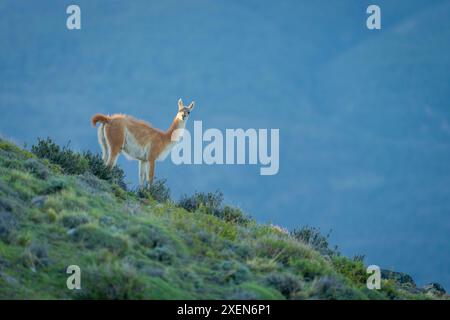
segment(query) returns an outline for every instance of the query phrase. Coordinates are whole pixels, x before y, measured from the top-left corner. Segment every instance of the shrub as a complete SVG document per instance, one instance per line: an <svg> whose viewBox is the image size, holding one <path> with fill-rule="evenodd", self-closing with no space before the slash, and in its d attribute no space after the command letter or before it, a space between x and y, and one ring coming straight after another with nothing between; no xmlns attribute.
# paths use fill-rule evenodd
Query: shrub
<svg viewBox="0 0 450 320"><path fill-rule="evenodd" d="M59 165L65 174L82 174L89 172L96 176L100 179L119 185L121 188L126 189L126 184L124 181L125 175L123 170L116 166L112 168L107 167L103 162L101 158L98 154L94 154L88 151L82 153L82 154L72 151L69 146L70 142L62 148L49 138L45 139L38 138L38 142L31 147L31 151L39 158L46 159L52 163Z"/></svg>
<svg viewBox="0 0 450 320"><path fill-rule="evenodd" d="M125 263L117 263L99 266L89 266L83 273L83 285L81 290L77 292L79 298L84 299L100 299L104 300L121 299L141 299L145 297L145 284L133 267Z"/></svg>
<svg viewBox="0 0 450 320"><path fill-rule="evenodd" d="M230 298L230 300L259 300L259 296L256 293L248 291L241 289L239 289L233 293Z"/></svg>
<svg viewBox="0 0 450 320"><path fill-rule="evenodd" d="M267 283L275 288L284 295L288 299L292 297L294 293L295 293L301 289L301 281L294 276L290 274L272 273L266 279Z"/></svg>
<svg viewBox="0 0 450 320"><path fill-rule="evenodd" d="M35 269L39 267L44 267L48 265L50 261L49 262L48 249L48 245L45 243L39 243L33 242L30 246L26 248L22 256L22 262L24 266L29 267Z"/></svg>
<svg viewBox="0 0 450 320"><path fill-rule="evenodd" d="M48 222L52 223L56 221L57 219L57 214L55 210L51 208L50 207L47 211L47 218Z"/></svg>
<svg viewBox="0 0 450 320"><path fill-rule="evenodd" d="M166 245L171 244L170 238L166 235L164 231L155 226L151 225L144 225L138 226L129 230L130 237L134 240L139 244L147 248L153 248Z"/></svg>
<svg viewBox="0 0 450 320"><path fill-rule="evenodd" d="M43 180L47 179L49 175L49 171L46 166L39 161L39 160L32 158L25 160L25 168L30 172L36 176L38 178Z"/></svg>
<svg viewBox="0 0 450 320"><path fill-rule="evenodd" d="M59 192L64 189L65 185L65 184L64 180L56 178L54 178L50 180L50 184L44 189L42 193L48 195Z"/></svg>
<svg viewBox="0 0 450 320"><path fill-rule="evenodd" d="M136 243L143 246L147 256L158 261L168 264L172 263L176 255L176 252L173 248L173 242L165 232L157 227L152 225L143 225L129 230L129 234L132 240L136 241Z"/></svg>
<svg viewBox="0 0 450 320"><path fill-rule="evenodd" d="M105 180L118 185L123 189L126 190L126 183L124 182L125 174L123 170L117 166L110 168L104 164L103 160L101 159L100 155L91 153L90 151L87 151L82 154L87 160L89 164L89 171L100 179Z"/></svg>
<svg viewBox="0 0 450 320"><path fill-rule="evenodd" d="M135 190L136 195L140 198L145 199L151 198L159 202L166 202L170 200L170 190L166 185L166 180L164 179L154 179L153 183L151 184L149 188L139 187Z"/></svg>
<svg viewBox="0 0 450 320"><path fill-rule="evenodd" d="M313 259L305 259L291 258L290 265L298 272L303 275L304 279L309 281L314 279L317 277L324 275L328 272L331 272L330 268L328 268L325 264Z"/></svg>
<svg viewBox="0 0 450 320"><path fill-rule="evenodd" d="M27 231L23 232L21 232L17 234L15 241L15 243L23 247L28 246L32 241L32 236L31 232Z"/></svg>
<svg viewBox="0 0 450 320"><path fill-rule="evenodd" d="M354 255L352 259L355 261L357 261L364 262L365 258L365 255L363 254L357 254L355 255Z"/></svg>
<svg viewBox="0 0 450 320"><path fill-rule="evenodd" d="M233 207L226 205L223 209L220 214L220 218L221 218L226 221L229 222L246 225L250 222L251 222L251 218L247 216L238 208Z"/></svg>
<svg viewBox="0 0 450 320"><path fill-rule="evenodd" d="M198 290L204 290L205 287L204 278L196 273L196 272L188 268L182 268L179 273L179 277L182 282L192 284L192 287Z"/></svg>
<svg viewBox="0 0 450 320"><path fill-rule="evenodd" d="M243 282L247 280L250 276L250 270L244 265L236 261L228 260L220 262L217 266L217 270L219 273L216 280L217 280L221 283L230 283L238 284Z"/></svg>
<svg viewBox="0 0 450 320"><path fill-rule="evenodd" d="M325 276L314 281L310 298L316 299L331 300L353 300L366 299L367 297L361 292L351 287L347 286L344 282L339 279L335 277Z"/></svg>
<svg viewBox="0 0 450 320"><path fill-rule="evenodd" d="M416 287L416 283L415 282L411 276L405 273L401 272L397 272L390 270L382 269L381 271L381 275L382 279L391 280L393 280L399 284L405 286L409 286L414 288Z"/></svg>
<svg viewBox="0 0 450 320"><path fill-rule="evenodd" d="M67 228L72 229L84 224L88 223L89 221L88 217L86 215L74 214L67 214L62 217L62 222L63 226Z"/></svg>
<svg viewBox="0 0 450 320"><path fill-rule="evenodd" d="M286 298L276 289L252 282L247 282L240 285L236 297L231 296L231 299L239 299L239 297L245 298L246 295L249 299L255 295L257 300L282 300Z"/></svg>
<svg viewBox="0 0 450 320"><path fill-rule="evenodd" d="M247 260L247 264L253 271L260 272L267 272L274 271L278 266L277 262L273 259L264 258L260 257L257 257Z"/></svg>
<svg viewBox="0 0 450 320"><path fill-rule="evenodd" d="M329 239L331 231L325 236L321 234L320 229L313 227L305 226L299 229L295 229L291 232L291 236L300 241L307 244L317 251L324 255L333 256L338 255L338 251L336 245L332 250L329 246Z"/></svg>
<svg viewBox="0 0 450 320"><path fill-rule="evenodd" d="M18 157L22 159L28 159L33 157L33 155L29 152L19 147L15 144L14 143L4 139L4 138L0 137L0 151L4 151L6 153L0 152L1 156L6 155L13 155L14 157Z"/></svg>
<svg viewBox="0 0 450 320"><path fill-rule="evenodd" d="M99 218L99 225L102 226L109 226L107 227L113 226L116 220L113 216L110 216L104 215Z"/></svg>
<svg viewBox="0 0 450 320"><path fill-rule="evenodd" d="M243 259L248 259L253 256L254 252L254 248L250 246L250 245L247 241L243 241L237 242L225 240L224 243L224 250L225 248L228 250L233 253L233 255Z"/></svg>
<svg viewBox="0 0 450 320"><path fill-rule="evenodd" d="M267 237L258 239L256 246L256 255L260 257L268 258L287 266L289 265L292 259L312 259L316 254L312 249L303 244L297 242L293 240L289 241L275 237Z"/></svg>
<svg viewBox="0 0 450 320"><path fill-rule="evenodd" d="M354 260L341 256L336 256L332 258L332 263L337 272L349 279L354 283L360 285L365 284L368 276L366 272L366 269L363 262L358 260Z"/></svg>
<svg viewBox="0 0 450 320"><path fill-rule="evenodd" d="M83 225L76 230L73 235L75 240L82 243L86 248L91 249L101 247L106 248L118 254L125 252L128 247L128 244L126 240L118 236L114 236L103 230L93 225Z"/></svg>
<svg viewBox="0 0 450 320"><path fill-rule="evenodd" d="M8 211L0 211L0 240L6 243L8 243L12 240L13 232L16 229L18 222L16 215Z"/></svg>
<svg viewBox="0 0 450 320"><path fill-rule="evenodd" d="M178 203L178 206L183 208L188 211L193 212L201 207L209 214L220 216L220 213L222 210L223 194L219 191L214 192L210 192L206 193L196 192L191 196L189 197L186 195L183 196Z"/></svg>
<svg viewBox="0 0 450 320"><path fill-rule="evenodd" d="M123 201L128 199L126 198L130 195L129 194L125 189L121 187L116 184L113 184L112 186L112 190L116 198L121 200Z"/></svg>
<svg viewBox="0 0 450 320"><path fill-rule="evenodd" d="M88 193L95 194L99 192L108 192L111 190L110 186L108 182L100 179L95 176L90 172L86 172L82 175L79 175L77 178L81 188L82 189L88 192ZM116 185L113 185L122 190L124 190Z"/></svg>
<svg viewBox="0 0 450 320"><path fill-rule="evenodd" d="M209 193L196 192L191 196L184 195L180 200L177 205L182 208L188 211L193 212L200 209L203 213L213 215L225 221L233 223L243 224L245 225L252 221L250 217L244 214L239 208L235 208L227 205L223 206L223 194L219 191L214 192L207 192Z"/></svg>
<svg viewBox="0 0 450 320"><path fill-rule="evenodd" d="M40 158L47 159L51 162L58 165L62 168L65 173L70 174L81 174L88 170L89 166L88 160L80 154L74 152L69 148L69 144L65 146L61 147L54 142L50 138L44 139L38 138L37 144L32 146L31 149L32 153L33 153Z"/></svg>
<svg viewBox="0 0 450 320"><path fill-rule="evenodd" d="M22 207L22 203L19 198L19 194L14 191L8 186L0 181L0 211L8 211L13 212L19 214L24 211L24 208Z"/></svg>
<svg viewBox="0 0 450 320"><path fill-rule="evenodd" d="M159 246L149 250L148 255L151 258L166 264L171 264L174 260L176 256L176 254L172 248L168 246Z"/></svg>
<svg viewBox="0 0 450 320"><path fill-rule="evenodd" d="M153 277L158 277L164 279L166 275L166 271L164 267L158 266L156 266L148 261L149 260L137 260L133 261L133 264L139 272L139 274L142 274L146 276Z"/></svg>

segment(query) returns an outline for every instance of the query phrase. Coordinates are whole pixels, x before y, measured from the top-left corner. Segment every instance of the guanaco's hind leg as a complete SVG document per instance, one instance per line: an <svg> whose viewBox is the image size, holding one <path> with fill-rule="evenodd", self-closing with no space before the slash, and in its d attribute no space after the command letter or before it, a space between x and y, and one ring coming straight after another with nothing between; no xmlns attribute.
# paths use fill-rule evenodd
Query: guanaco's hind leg
<svg viewBox="0 0 450 320"><path fill-rule="evenodd" d="M109 157L109 147L108 145L105 137L104 124L101 124L98 128L98 141L102 151L102 159L104 163L106 163Z"/></svg>
<svg viewBox="0 0 450 320"><path fill-rule="evenodd" d="M148 174L148 170L149 162L147 161L139 161L139 183L140 187L144 187L145 186L145 182L147 178Z"/></svg>
<svg viewBox="0 0 450 320"><path fill-rule="evenodd" d="M105 136L107 143L109 147L109 152L108 159L106 165L112 168L116 165L117 159L119 155L122 150L124 144L125 136L124 128L120 126L116 125L117 126L111 125L105 125Z"/></svg>

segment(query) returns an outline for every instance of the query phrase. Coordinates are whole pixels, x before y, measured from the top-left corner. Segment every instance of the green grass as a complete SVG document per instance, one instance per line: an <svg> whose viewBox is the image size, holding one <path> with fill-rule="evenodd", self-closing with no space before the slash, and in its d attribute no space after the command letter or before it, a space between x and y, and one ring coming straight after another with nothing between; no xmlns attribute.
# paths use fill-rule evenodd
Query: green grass
<svg viewBox="0 0 450 320"><path fill-rule="evenodd" d="M12 298L17 299L419 299L436 297L409 290L392 280L383 282L382 291L370 291L365 288L365 264L337 255L326 255L309 243L271 226L259 224L246 216L237 208L203 205L198 193L191 200L185 196L183 206L165 197L153 197L129 191L115 183L106 172L103 180L87 172L69 174L55 163L38 157L5 140L0 140L0 299ZM68 290L66 286L68 265L78 265L81 269L81 290Z"/></svg>

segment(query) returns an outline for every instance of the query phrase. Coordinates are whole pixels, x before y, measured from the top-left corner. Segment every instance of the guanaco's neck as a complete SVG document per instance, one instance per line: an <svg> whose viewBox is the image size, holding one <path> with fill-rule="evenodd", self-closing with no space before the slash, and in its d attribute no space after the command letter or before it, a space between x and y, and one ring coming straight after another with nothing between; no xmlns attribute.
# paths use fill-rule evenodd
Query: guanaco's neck
<svg viewBox="0 0 450 320"><path fill-rule="evenodd" d="M175 130L180 129L184 129L185 127L185 121L180 120L178 117L175 117L171 125L167 131L165 133L166 136L169 141L170 141ZM177 136L174 136L175 140L178 140L179 136L181 136L181 132L176 133Z"/></svg>

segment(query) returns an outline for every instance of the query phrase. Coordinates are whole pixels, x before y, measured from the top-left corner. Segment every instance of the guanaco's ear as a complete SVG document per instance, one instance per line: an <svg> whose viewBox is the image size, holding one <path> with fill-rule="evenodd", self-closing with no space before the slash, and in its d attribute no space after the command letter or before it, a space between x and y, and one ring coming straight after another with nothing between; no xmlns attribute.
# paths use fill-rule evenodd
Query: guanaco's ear
<svg viewBox="0 0 450 320"><path fill-rule="evenodd" d="M178 101L178 107L180 111L183 107L183 103L181 97Z"/></svg>
<svg viewBox="0 0 450 320"><path fill-rule="evenodd" d="M188 107L191 111L194 107L195 103L193 100Z"/></svg>

